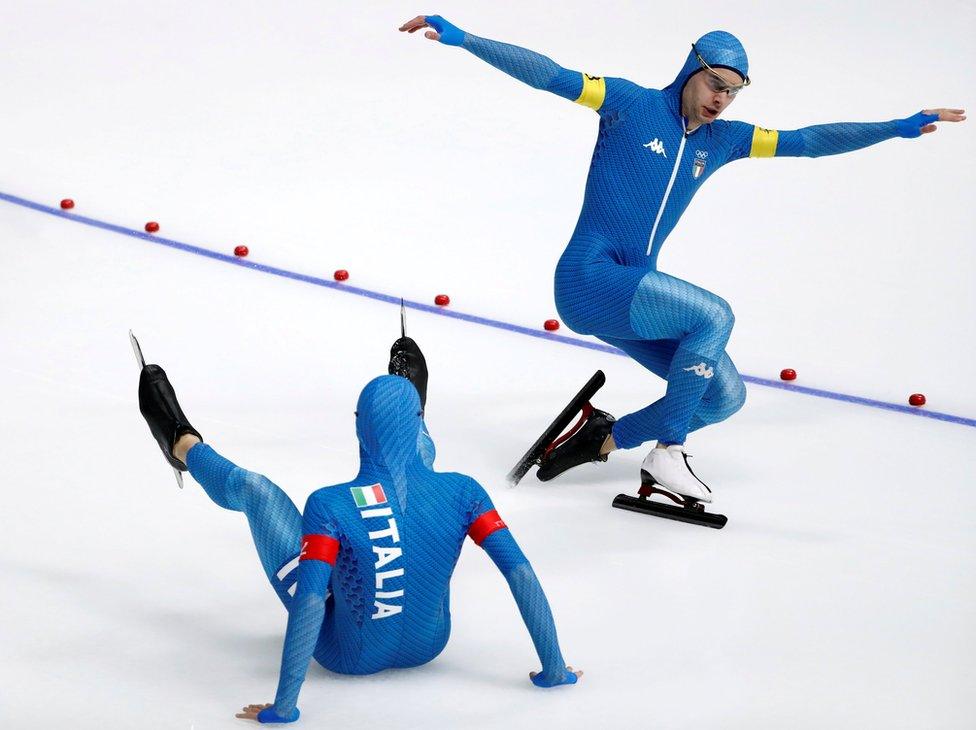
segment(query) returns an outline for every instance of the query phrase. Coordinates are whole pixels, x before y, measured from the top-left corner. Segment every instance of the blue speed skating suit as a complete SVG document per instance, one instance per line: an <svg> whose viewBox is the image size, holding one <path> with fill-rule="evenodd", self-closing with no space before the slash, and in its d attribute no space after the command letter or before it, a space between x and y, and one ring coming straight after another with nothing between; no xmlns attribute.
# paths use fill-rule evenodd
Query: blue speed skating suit
<svg viewBox="0 0 976 730"><path fill-rule="evenodd" d="M612 428L616 446L630 449L654 438L664 443L683 443L688 432L729 417L745 403L745 386L725 350L735 318L728 303L710 292L657 270L658 251L701 185L725 163L749 157L818 156L848 152L895 137L918 137L920 128L938 117L919 113L908 119L877 123L835 123L782 132L742 122L718 120L689 131L681 109L682 93L690 77L703 69L697 53L709 66L734 70L746 80L749 62L740 41L725 31L713 31L698 39L674 81L663 89L646 88L622 78L604 78L566 69L536 52L467 34L436 15L425 19L438 32L442 43L461 46L486 62L535 88L546 90L594 110L600 115L598 136L588 176L583 207L572 239L561 257L555 275L555 299L560 316L575 332L594 335L617 347L669 382L664 398L619 419Z"/></svg>
<svg viewBox="0 0 976 730"><path fill-rule="evenodd" d="M286 722L298 719L297 698L311 658L333 671L345 674L368 674L395 667L413 667L430 661L442 651L450 634L449 583L466 535L484 548L508 581L544 669L532 680L541 687L576 682L563 662L549 605L533 570L483 488L471 478L457 473L434 473L423 456L432 452L417 447L423 427L420 399L411 382L399 376L383 376L370 381L358 400L356 428L360 446L360 471L353 481L315 491L308 499L303 516L283 491L265 477L238 467L201 442L189 450L186 467L218 505L246 514L263 569L289 613L278 688L274 705L259 714L261 722Z"/></svg>

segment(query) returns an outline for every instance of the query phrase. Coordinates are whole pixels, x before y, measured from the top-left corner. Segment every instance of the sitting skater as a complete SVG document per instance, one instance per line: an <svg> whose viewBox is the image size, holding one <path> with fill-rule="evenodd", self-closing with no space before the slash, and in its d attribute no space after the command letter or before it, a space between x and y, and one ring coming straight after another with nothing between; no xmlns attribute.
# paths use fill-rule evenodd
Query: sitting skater
<svg viewBox="0 0 976 730"><path fill-rule="evenodd" d="M582 673L564 664L549 605L531 566L482 487L468 475L432 472L433 445L425 430L419 389L426 391L426 369L418 350L398 355L398 340L389 369L412 378L384 374L368 383L359 397L355 425L360 445L360 470L351 482L316 490L308 499L303 516L285 493L267 478L234 465L203 442L182 411L164 371L153 363L142 368L139 386L140 408L165 456L175 468L189 471L218 506L245 513L265 573L289 614L275 703L248 706L236 716L270 724L298 720L297 700L311 657L329 670L345 674L370 674L389 668L414 667L431 661L444 649L450 633L449 583L466 534L484 548L508 581L543 666L529 677L540 688L575 683Z"/></svg>

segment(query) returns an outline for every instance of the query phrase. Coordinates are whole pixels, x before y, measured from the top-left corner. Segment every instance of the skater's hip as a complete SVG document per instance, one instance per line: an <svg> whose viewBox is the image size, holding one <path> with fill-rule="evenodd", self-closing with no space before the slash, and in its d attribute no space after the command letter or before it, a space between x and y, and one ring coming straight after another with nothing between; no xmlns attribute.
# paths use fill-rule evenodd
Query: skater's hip
<svg viewBox="0 0 976 730"><path fill-rule="evenodd" d="M576 233L564 251L557 265L554 280L554 291L557 310L564 323L577 333L631 337L629 312L631 300L640 281L647 272L646 268L625 264L618 246L608 239L596 235Z"/></svg>

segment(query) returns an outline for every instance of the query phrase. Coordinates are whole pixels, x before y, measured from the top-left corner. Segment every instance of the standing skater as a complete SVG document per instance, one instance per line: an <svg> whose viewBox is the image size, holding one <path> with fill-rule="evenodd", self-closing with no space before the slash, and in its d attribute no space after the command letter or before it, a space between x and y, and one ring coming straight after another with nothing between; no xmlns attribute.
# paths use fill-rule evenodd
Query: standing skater
<svg viewBox="0 0 976 730"><path fill-rule="evenodd" d="M411 33L427 26L426 38L462 48L517 79L595 110L600 116L599 132L586 185L584 203L576 229L556 268L555 299L561 319L577 333L594 335L615 346L667 381L666 393L660 400L617 420L604 411L586 408L584 424L572 437L542 457L537 476L546 481L573 467L587 462L604 461L612 450L658 441L642 463L643 484L691 507L712 500L711 490L691 472L683 445L689 432L726 419L743 406L746 387L725 350L735 320L728 303L710 292L657 270L658 251L703 182L725 163L747 157L820 156L848 152L896 137L916 137L936 130L935 122L964 121L963 109L928 109L904 119L873 123L835 123L782 132L742 122L717 120L741 90L750 84L747 55L738 39L724 31L709 32L695 42L675 80L662 90L647 88L621 78L604 78L566 69L539 53L465 33L438 15L415 17L399 29Z"/></svg>
<svg viewBox="0 0 976 730"><path fill-rule="evenodd" d="M575 683L582 673L564 665L550 608L536 575L483 488L471 478L457 473L436 473L431 470L432 444L423 427L419 387L426 391L427 374L422 355L412 340L395 343L389 369L411 376L385 375L368 382L357 401L356 430L360 445L360 469L353 481L317 490L309 497L303 515L281 489L265 477L236 466L205 443L184 414L165 373L158 365L144 365L139 382L140 409L166 458L174 468L189 472L218 506L245 514L266 576L288 612L279 683L274 704L245 706L237 717L268 723L292 722L299 718L297 699L311 658L332 671L344 674L371 674L388 668L417 666L433 660L445 647L450 633L449 583L466 535L487 552L508 582L543 666L529 677L540 688Z"/></svg>

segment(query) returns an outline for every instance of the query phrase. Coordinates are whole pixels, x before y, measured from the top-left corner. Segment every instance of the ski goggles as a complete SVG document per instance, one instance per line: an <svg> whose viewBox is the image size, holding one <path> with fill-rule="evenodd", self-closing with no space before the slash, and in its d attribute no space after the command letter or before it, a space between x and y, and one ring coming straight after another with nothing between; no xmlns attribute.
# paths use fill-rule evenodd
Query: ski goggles
<svg viewBox="0 0 976 730"><path fill-rule="evenodd" d="M712 91L718 93L725 92L731 97L735 97L740 91L752 82L747 75L744 82L736 85L730 84L724 79L708 64L697 50L695 44L692 44L692 48L702 69L706 71L706 77L708 85ZM728 67L722 67L737 72L736 70Z"/></svg>

